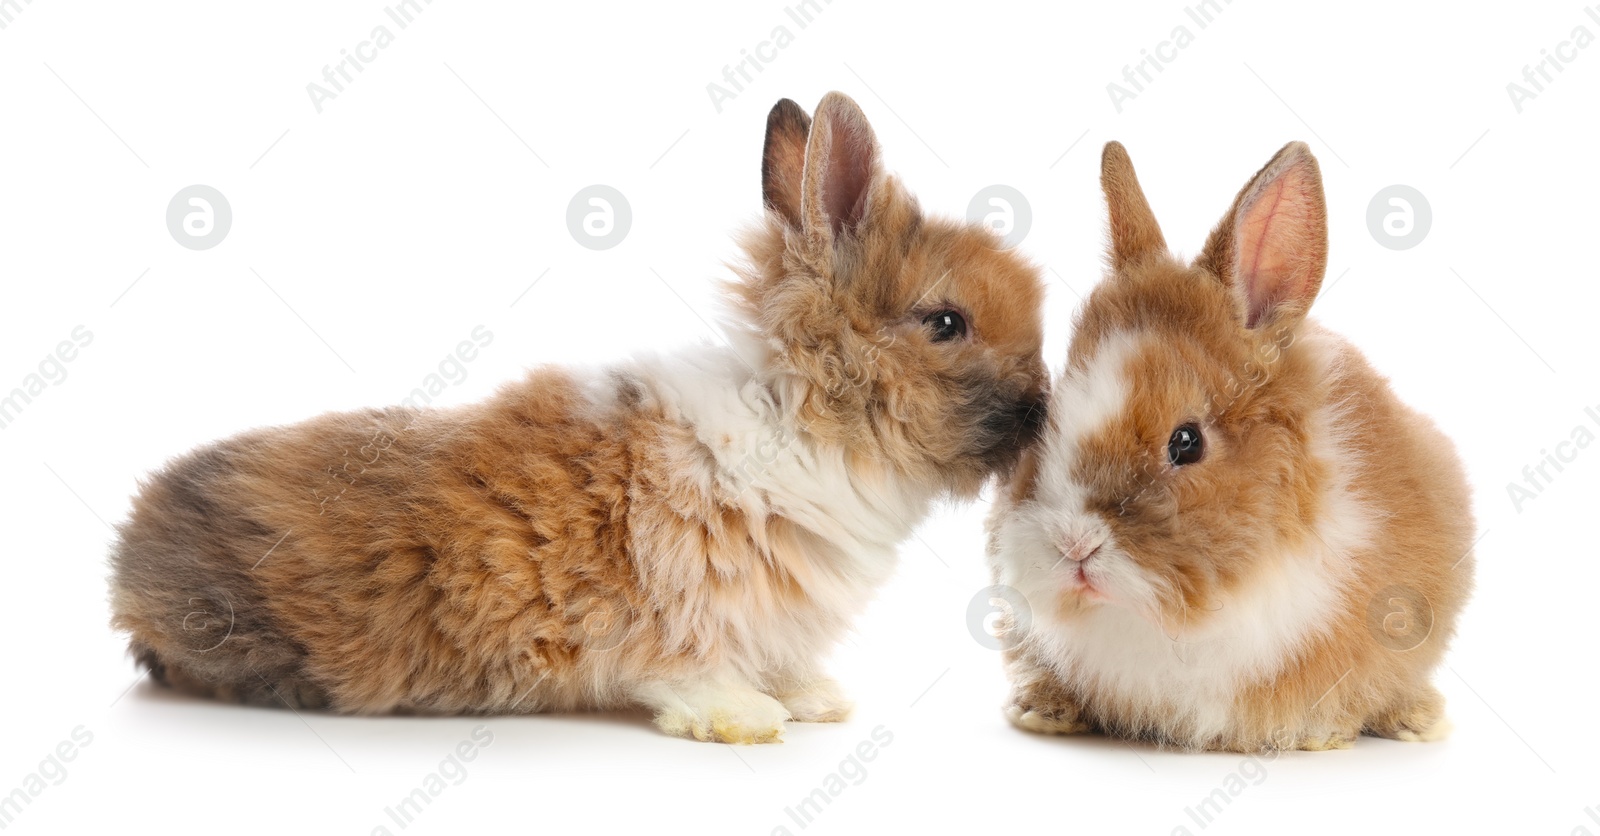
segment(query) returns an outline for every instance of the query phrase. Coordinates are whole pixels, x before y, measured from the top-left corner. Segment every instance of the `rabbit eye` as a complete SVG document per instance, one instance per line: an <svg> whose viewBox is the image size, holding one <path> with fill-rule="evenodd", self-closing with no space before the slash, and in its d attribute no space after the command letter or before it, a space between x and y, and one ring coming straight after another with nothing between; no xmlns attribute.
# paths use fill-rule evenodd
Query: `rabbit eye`
<svg viewBox="0 0 1600 836"><path fill-rule="evenodd" d="M1188 423L1177 428L1170 437L1167 449L1169 460L1173 466L1181 466L1197 462L1202 458L1204 445L1200 429L1196 424Z"/></svg>
<svg viewBox="0 0 1600 836"><path fill-rule="evenodd" d="M962 338L966 336L968 329L966 320L962 314L954 310L945 309L930 314L923 318L922 322L931 329L931 335L934 342L944 342Z"/></svg>

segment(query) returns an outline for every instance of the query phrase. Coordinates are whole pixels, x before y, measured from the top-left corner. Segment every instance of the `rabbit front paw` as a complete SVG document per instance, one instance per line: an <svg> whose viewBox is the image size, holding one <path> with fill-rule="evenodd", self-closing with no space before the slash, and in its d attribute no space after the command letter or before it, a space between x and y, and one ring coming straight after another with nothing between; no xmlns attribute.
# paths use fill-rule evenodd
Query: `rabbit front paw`
<svg viewBox="0 0 1600 836"><path fill-rule="evenodd" d="M796 722L842 722L848 718L853 708L853 703L845 696L837 682L827 677L820 677L782 690L775 696L789 711Z"/></svg>
<svg viewBox="0 0 1600 836"><path fill-rule="evenodd" d="M1078 703L1065 689L1050 681L1039 679L1016 688L1005 711L1008 720L1017 727L1032 732L1046 734L1078 734L1091 731L1091 726L1084 718Z"/></svg>
<svg viewBox="0 0 1600 836"><path fill-rule="evenodd" d="M645 689L644 702L655 711L655 725L668 734L709 742L747 744L780 742L791 712L779 701L750 687L718 682L671 684L660 683Z"/></svg>

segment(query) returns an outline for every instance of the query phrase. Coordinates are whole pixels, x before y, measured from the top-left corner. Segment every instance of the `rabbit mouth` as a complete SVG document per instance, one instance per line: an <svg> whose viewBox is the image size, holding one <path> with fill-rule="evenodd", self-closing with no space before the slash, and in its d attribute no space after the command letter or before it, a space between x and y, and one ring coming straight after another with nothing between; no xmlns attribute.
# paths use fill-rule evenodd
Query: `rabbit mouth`
<svg viewBox="0 0 1600 836"><path fill-rule="evenodd" d="M1082 599L1093 602L1106 603L1113 600L1104 587L1104 580L1097 577L1090 564L1094 558L1090 557L1069 568L1067 584L1070 591Z"/></svg>

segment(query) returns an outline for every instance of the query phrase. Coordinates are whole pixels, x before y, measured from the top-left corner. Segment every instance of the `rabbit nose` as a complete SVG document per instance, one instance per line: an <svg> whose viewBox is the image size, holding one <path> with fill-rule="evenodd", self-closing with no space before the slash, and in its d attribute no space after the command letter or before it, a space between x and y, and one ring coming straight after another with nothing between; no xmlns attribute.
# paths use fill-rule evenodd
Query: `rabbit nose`
<svg viewBox="0 0 1600 836"><path fill-rule="evenodd" d="M1062 558L1079 565L1098 554L1100 548L1106 544L1106 537L1100 532L1081 533L1076 537L1063 537L1058 542L1058 547Z"/></svg>
<svg viewBox="0 0 1600 836"><path fill-rule="evenodd" d="M1082 563L1099 553L1103 541L1095 538L1085 537L1071 542L1063 543L1060 548L1063 557L1076 563Z"/></svg>
<svg viewBox="0 0 1600 836"><path fill-rule="evenodd" d="M1067 515L1053 521L1048 534L1061 558L1056 563L1057 567L1068 564L1080 567L1101 552L1106 545L1112 542L1113 533L1103 522L1085 515Z"/></svg>

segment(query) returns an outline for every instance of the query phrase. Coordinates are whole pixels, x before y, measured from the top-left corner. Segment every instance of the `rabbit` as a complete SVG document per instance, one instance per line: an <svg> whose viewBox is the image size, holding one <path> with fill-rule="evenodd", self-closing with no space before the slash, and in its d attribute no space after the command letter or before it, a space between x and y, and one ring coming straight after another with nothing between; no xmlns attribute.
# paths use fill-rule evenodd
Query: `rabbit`
<svg viewBox="0 0 1600 836"><path fill-rule="evenodd" d="M877 139L860 107L843 93L829 93L812 116L785 98L768 115L761 167L764 217L741 237L746 257L727 284L726 342L634 357L601 369L538 367L481 403L446 409L373 408L243 433L179 457L142 483L111 553L113 626L129 632L131 654L159 682L225 700L362 714L516 713L644 709L667 734L728 743L780 742L787 723L844 720L852 705L820 662L896 566L897 547L939 500L969 498L1015 464L1042 424L1048 377L1041 353L1043 283L1038 268L981 225L926 216L900 181L883 170Z"/></svg>
<svg viewBox="0 0 1600 836"><path fill-rule="evenodd" d="M1003 660L1013 690L1005 714L1016 727L1041 733L1099 732L1186 750L1266 751L1348 748L1361 733L1400 740L1435 740L1448 733L1441 694L1430 684L1472 586L1474 530L1468 482L1450 440L1427 418L1406 406L1356 348L1306 317L1326 269L1328 234L1320 169L1305 143L1287 144L1244 187L1191 264L1171 256L1122 144L1104 148L1101 177L1109 215L1109 271L1077 313L1065 370L1052 384L1047 426L1002 488L986 522L988 555L995 580L1011 598Z"/></svg>

